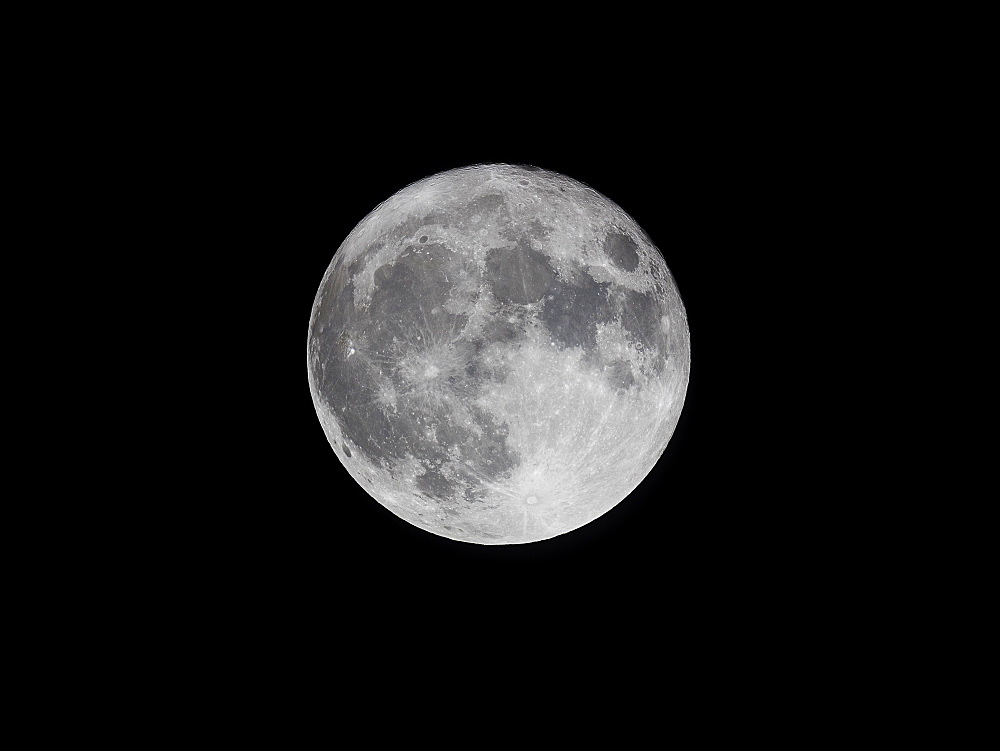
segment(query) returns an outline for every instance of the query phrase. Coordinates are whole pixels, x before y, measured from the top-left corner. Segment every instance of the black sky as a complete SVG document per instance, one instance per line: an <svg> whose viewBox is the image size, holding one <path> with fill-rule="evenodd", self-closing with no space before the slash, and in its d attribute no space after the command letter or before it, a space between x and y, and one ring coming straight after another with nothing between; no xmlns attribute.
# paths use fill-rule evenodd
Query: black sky
<svg viewBox="0 0 1000 751"><path fill-rule="evenodd" d="M780 225L796 190L786 159L776 159L773 133L718 115L650 107L582 107L548 111L452 111L430 104L305 102L289 97L289 107L263 114L252 130L221 139L221 162L239 188L227 205L244 247L232 247L230 358L222 360L222 382L235 379L242 406L229 405L231 436L222 436L233 467L234 498L225 503L259 565L300 572L307 588L329 579L357 593L385 587L401 598L415 576L454 591L474 591L482 584L529 587L536 597L552 586L568 595L590 586L643 588L696 575L763 555L776 524L788 514L787 477L782 445L795 440L769 419L777 386L787 375L776 370L785 359L771 334L790 313L775 292L783 288L789 224ZM692 374L685 407L675 434L660 462L635 492L606 515L577 531L546 542L511 546L474 546L437 537L403 522L360 491L331 450L315 416L306 379L306 332L311 306L322 276L340 242L368 212L405 185L445 169L490 162L529 164L565 174L604 193L637 220L664 255L684 300L691 330Z"/></svg>

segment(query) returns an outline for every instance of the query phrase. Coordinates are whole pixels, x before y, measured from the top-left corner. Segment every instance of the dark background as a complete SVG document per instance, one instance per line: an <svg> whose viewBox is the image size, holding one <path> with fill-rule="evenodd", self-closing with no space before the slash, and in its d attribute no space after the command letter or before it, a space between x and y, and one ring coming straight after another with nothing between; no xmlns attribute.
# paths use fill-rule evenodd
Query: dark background
<svg viewBox="0 0 1000 751"><path fill-rule="evenodd" d="M591 43L565 29L542 39L528 25L502 37L440 35L415 26L400 61L380 70L388 48L378 27L322 26L315 42L302 34L240 34L228 19L202 60L181 37L158 57L163 73L139 67L134 85L114 88L115 117L88 97L63 119L69 131L85 118L120 151L125 169L112 175L126 200L107 201L103 229L114 227L123 206L138 221L120 268L136 303L115 313L140 327L121 347L141 349L170 399L145 393L132 402L145 428L116 437L149 454L150 468L126 466L109 451L110 473L129 476L127 503L101 518L104 537L80 534L88 548L108 557L110 580L125 571L130 585L113 595L129 614L120 627L131 629L140 595L151 603L147 619L166 629L144 652L195 640L208 663L227 650L245 675L257 674L263 659L298 667L324 689L340 689L338 666L357 658L375 683L361 699L463 698L468 674L533 679L558 657L586 656L584 672L602 662L672 679L678 654L688 657L705 683L717 679L705 656L761 655L752 680L772 669L760 635L779 645L810 634L809 621L827 623L836 576L857 555L857 531L871 527L865 494L883 490L858 482L845 493L830 485L856 462L849 440L817 440L860 418L859 410L828 407L839 383L865 378L850 323L822 329L815 315L850 310L852 282L865 275L864 237L843 237L842 224L879 208L878 171L850 158L855 142L870 140L870 112L842 107L837 98L856 99L856 87L827 74L854 53L838 40L825 65L801 65L802 58L749 33L746 49L713 42L720 25L708 23L688 47L689 28L648 23L661 38L637 45L631 28L617 50L602 32ZM693 341L691 382L678 429L657 466L630 497L584 528L538 544L486 547L445 540L404 523L363 493L339 464L314 415L306 378L306 334L311 305L324 271L344 237L372 208L406 185L441 170L493 161L537 165L588 183L631 214L663 252L686 306ZM401 695L371 661L429 655L452 679L446 693L429 695L427 671L417 693ZM94 164L78 176L85 190L107 172L102 149L83 143ZM103 488L82 486L72 500L83 515L94 513L85 495ZM615 694L624 683L580 681L591 693ZM895 74L872 89L875 101L896 87ZM145 449L149 431L165 435L163 447ZM529 681L515 695L541 698L539 687ZM103 255L101 233L80 234ZM154 263L140 271L130 265L137 254ZM131 68L130 58L112 58L110 69ZM167 324L150 335L146 314Z"/></svg>
<svg viewBox="0 0 1000 751"><path fill-rule="evenodd" d="M315 590L351 602L426 603L437 596L457 607L486 607L502 592L539 605L554 597L575 599L594 589L649 605L680 590L706 594L704 582L748 592L748 579L792 575L791 561L820 537L816 513L803 503L794 456L802 451L803 437L794 423L809 413L795 351L806 330L796 302L810 293L793 260L810 203L798 139L778 119L757 123L735 104L673 111L650 101L615 106L586 101L564 106L441 110L415 95L411 101L361 101L341 108L291 90L277 93L267 111L253 109L215 135L229 221L239 232L224 239L228 291L218 377L229 391L220 436L225 466L211 465L223 518L241 562L259 573L260 586L301 597ZM350 230L382 201L417 179L451 168L490 162L528 164L565 174L600 191L635 218L664 255L685 303L691 332L692 370L685 406L674 436L655 468L633 493L608 513L577 531L544 542L507 546L480 546L443 539L402 521L365 494L336 459L315 416L306 378L306 335L311 306L326 267Z"/></svg>

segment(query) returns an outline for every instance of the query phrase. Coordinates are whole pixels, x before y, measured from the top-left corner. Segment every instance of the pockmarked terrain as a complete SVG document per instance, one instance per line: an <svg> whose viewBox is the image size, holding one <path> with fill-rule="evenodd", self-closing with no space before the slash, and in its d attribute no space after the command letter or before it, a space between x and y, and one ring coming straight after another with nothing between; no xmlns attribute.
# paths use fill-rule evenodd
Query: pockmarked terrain
<svg viewBox="0 0 1000 751"><path fill-rule="evenodd" d="M608 511L638 486L664 451L682 410L690 368L689 332L683 303L662 255L632 218L602 194L568 177L535 168L496 164L457 169L429 177L401 190L370 213L342 243L320 285L308 326L308 376L314 404L324 431L341 462L368 493L396 515L427 531L457 540L485 544L523 543L546 539L578 528Z"/></svg>

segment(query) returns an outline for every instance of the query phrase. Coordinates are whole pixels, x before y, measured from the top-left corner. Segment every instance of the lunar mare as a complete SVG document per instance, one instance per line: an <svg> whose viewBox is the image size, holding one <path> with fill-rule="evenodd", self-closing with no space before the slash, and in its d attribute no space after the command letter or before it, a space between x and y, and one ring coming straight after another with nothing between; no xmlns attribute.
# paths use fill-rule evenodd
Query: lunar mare
<svg viewBox="0 0 1000 751"><path fill-rule="evenodd" d="M655 464L671 438L683 405L690 369L689 333L683 303L662 255L632 218L602 194L568 177L535 168L496 164L463 168L428 177L401 190L366 216L340 246L320 285L309 322L307 364L313 403L330 444L353 478L377 501L409 523L444 537L481 544L527 543L569 532L601 516L633 491Z"/></svg>

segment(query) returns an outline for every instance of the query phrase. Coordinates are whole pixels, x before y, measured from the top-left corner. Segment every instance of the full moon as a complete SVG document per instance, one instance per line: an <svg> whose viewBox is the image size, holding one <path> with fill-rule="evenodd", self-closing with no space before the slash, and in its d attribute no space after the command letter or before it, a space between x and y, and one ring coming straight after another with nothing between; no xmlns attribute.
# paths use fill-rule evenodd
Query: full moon
<svg viewBox="0 0 1000 751"><path fill-rule="evenodd" d="M429 532L463 542L494 545L535 542L573 531L604 514L632 492L655 465L672 436L684 402L690 367L689 329L681 297L661 253L633 219L609 199L579 181L534 167L491 164L452 170L428 177L399 191L368 214L341 244L319 286L309 321L307 355L309 385L319 421L337 457L366 492L397 516Z"/></svg>

